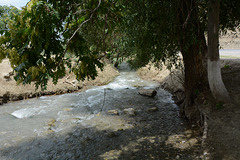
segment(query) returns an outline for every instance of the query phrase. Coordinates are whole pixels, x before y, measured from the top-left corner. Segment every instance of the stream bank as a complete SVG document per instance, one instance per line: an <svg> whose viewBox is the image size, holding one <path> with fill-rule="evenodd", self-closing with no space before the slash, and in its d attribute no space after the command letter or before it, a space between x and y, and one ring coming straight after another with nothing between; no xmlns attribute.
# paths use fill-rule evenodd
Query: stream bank
<svg viewBox="0 0 240 160"><path fill-rule="evenodd" d="M216 104L214 101L210 91L204 93L200 93L198 97L196 98L195 103L199 109L202 114L201 118L202 123L199 127L202 135L204 153L207 159L225 160L239 160L240 154L239 150L240 146L240 105L240 59L221 59L222 74L223 80L228 91L232 99L232 104ZM174 71L172 76L167 73L171 73L165 69L161 70L157 69L152 66L148 66L140 69L137 73L144 79L150 79L158 82L162 84L162 86L173 94L175 98L175 103L180 103L183 98L184 91L182 85L182 76L181 71ZM235 58L230 55L229 57Z"/></svg>
<svg viewBox="0 0 240 160"><path fill-rule="evenodd" d="M34 98L37 97L48 95L58 95L66 93L78 92L83 91L87 89L92 86L99 86L107 84L114 80L115 77L119 75L119 72L110 64L106 64L103 71L102 72L99 68L98 71L98 75L95 80L87 80L79 82L76 80L75 75L71 74L68 74L60 79L59 80L57 85L54 85L50 80L48 83L47 90L43 91L40 90L42 89L35 90L35 88L34 84L23 85L21 84L17 85L16 82L13 77L12 73L12 69L10 63L8 59L4 59L0 65L1 70L0 71L0 105L1 105L8 102L21 100Z"/></svg>

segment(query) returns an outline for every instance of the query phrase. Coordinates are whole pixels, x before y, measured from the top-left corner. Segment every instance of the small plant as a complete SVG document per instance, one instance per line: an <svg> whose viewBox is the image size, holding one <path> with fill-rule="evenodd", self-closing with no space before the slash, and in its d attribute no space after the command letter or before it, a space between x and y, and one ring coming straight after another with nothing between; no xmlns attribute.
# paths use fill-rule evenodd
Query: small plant
<svg viewBox="0 0 240 160"><path fill-rule="evenodd" d="M227 65L224 65L225 70L226 69L229 69L230 67L230 66L226 64Z"/></svg>
<svg viewBox="0 0 240 160"><path fill-rule="evenodd" d="M202 103L205 105L209 104L208 103L206 100Z"/></svg>
<svg viewBox="0 0 240 160"><path fill-rule="evenodd" d="M219 110L223 108L223 104L225 103L222 102L218 102L216 105L217 109L219 109Z"/></svg>
<svg viewBox="0 0 240 160"><path fill-rule="evenodd" d="M201 92L197 89L194 91L196 95L199 95L200 93Z"/></svg>

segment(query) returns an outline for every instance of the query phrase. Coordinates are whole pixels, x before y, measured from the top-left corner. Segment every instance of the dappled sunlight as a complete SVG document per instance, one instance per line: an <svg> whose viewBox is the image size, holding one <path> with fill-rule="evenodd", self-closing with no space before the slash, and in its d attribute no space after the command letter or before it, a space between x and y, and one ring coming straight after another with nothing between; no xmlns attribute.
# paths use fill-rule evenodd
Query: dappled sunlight
<svg viewBox="0 0 240 160"><path fill-rule="evenodd" d="M122 153L122 151L120 150L111 150L99 156L105 160L118 159Z"/></svg>
<svg viewBox="0 0 240 160"><path fill-rule="evenodd" d="M88 120L82 122L84 126L95 127L97 129L101 131L104 130L109 130L114 131L130 129L134 127L131 123L130 125L129 122L123 118L119 116L112 116L106 115L99 113L92 118Z"/></svg>
<svg viewBox="0 0 240 160"><path fill-rule="evenodd" d="M71 115L71 117L65 112L69 112L72 110L68 108L68 109L64 108L64 109L61 113L60 117L56 119L48 119L45 124L42 130L35 130L35 132L37 132L39 136L43 136L49 134L56 133L60 132L64 130L64 134L71 131L73 126L80 126L88 128L90 127L100 131L106 131L104 130L111 131L122 131L127 129L131 129L135 126L129 122L126 118L119 116L113 116L104 114L100 112L97 114L78 114L73 117Z"/></svg>
<svg viewBox="0 0 240 160"><path fill-rule="evenodd" d="M125 152L132 152L134 153L141 152L141 147L143 147L147 150L151 150L154 149L150 146L152 145L156 146L156 147L160 145L158 144L164 141L164 137L159 135L155 135L157 136L147 136L136 139L138 140L133 140L128 143L127 145L123 146L121 146L121 149L117 150L111 150L107 152L103 153L105 154L100 155L101 158L110 160L111 159L118 159L124 151ZM150 145L145 145L148 144Z"/></svg>
<svg viewBox="0 0 240 160"><path fill-rule="evenodd" d="M3 126L0 131L1 141L0 145L2 150L0 157L6 157L12 159L16 159L20 157L22 159L116 159L162 159L179 157L185 159L191 159L199 154L199 147L189 149L197 151L193 154L189 154L189 150L182 150L171 144L175 141L168 136L179 133L180 135L188 126L179 118L178 109L174 104L169 93L162 89L157 89L157 94L154 98L140 95L139 91L136 87L156 87L157 84L142 80L133 72L121 72L120 76L108 85L92 88L83 92L67 94L55 96L46 96L35 99L17 102L5 105L0 108L0 121ZM7 121L8 126L4 125ZM4 136L1 132L5 132Z"/></svg>
<svg viewBox="0 0 240 160"><path fill-rule="evenodd" d="M195 138L191 138L192 135L189 134L190 129L183 134L178 134L172 135L168 137L162 135L146 136L138 138L134 140L130 140L128 144L120 146L120 149L110 150L100 155L101 158L110 160L111 159L119 159L125 156L123 154L132 153L133 157L138 154L141 153L141 154L145 153L146 159L170 159L174 158L175 159L179 159L184 158L182 153L186 151L187 152L189 152L191 148L198 144L198 140Z"/></svg>
<svg viewBox="0 0 240 160"><path fill-rule="evenodd" d="M193 146L198 144L200 142L195 138L191 138L192 134L192 131L190 130L188 130L183 133L185 134L177 134L169 136L166 142L164 143L167 145L171 145L175 148L184 150L193 147Z"/></svg>

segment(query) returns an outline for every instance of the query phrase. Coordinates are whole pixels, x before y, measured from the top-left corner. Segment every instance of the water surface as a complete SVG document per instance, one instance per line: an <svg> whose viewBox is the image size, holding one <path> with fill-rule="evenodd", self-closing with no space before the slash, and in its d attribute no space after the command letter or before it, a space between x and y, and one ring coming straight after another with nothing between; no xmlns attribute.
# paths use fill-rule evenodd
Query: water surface
<svg viewBox="0 0 240 160"><path fill-rule="evenodd" d="M130 70L126 65L122 65L120 69L120 76L116 77L115 81L107 85L98 87L94 87L83 92L52 96L45 96L38 98L16 102L6 104L0 107L0 159L13 160L22 159L20 160L31 159L35 160L42 159L119 159L173 159L177 158L188 159L198 159L201 153L199 141L194 135L194 130L184 121L178 116L178 108L173 102L170 94L162 89L158 89L159 84L155 82L142 80L136 74L136 72ZM139 95L138 88L152 88L157 89L158 93L156 97L152 98ZM133 109L136 115L131 115L124 112L124 109ZM113 115L107 112L113 109L119 113ZM148 109L154 107L158 109L153 112L149 112Z"/></svg>

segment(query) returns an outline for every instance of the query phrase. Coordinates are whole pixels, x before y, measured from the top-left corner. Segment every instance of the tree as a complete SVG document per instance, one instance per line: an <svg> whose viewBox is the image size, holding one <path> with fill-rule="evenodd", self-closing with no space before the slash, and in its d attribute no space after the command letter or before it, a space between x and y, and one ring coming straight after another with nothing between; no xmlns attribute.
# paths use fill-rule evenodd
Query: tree
<svg viewBox="0 0 240 160"><path fill-rule="evenodd" d="M205 16L201 15L203 11L198 7L206 5L196 0L189 1L182 0L180 2L180 6L178 11L179 15L179 20L178 25L181 26L178 31L178 32L183 34L179 34L179 39L181 48L180 50L182 54L184 63L185 83L184 87L185 91L185 100L182 105L182 109L185 113L185 115L189 115L190 113L195 114L197 109L193 107L195 98L199 93L204 91L208 88L207 83L206 61L206 57L207 49L205 37L204 35L206 22L205 24L204 20ZM190 116L189 118L191 118L191 114Z"/></svg>
<svg viewBox="0 0 240 160"><path fill-rule="evenodd" d="M103 68L101 57L111 57L127 56L131 64L138 66L144 66L150 61L156 64L163 62L169 64L170 67L174 64L178 63L180 53L182 54L185 74L185 99L181 110L184 115L190 110L198 110L193 107L195 99L198 93L208 88L206 59L207 47L205 36L207 29L207 17L208 1L198 0L144 0L140 1L108 0L73 0L56 1L54 0L31 0L28 4L16 18L8 23L8 30L5 30L0 38L0 53L1 57L8 57L16 74L15 79L20 83L26 84L35 81L36 87L41 86L44 90L50 77L56 84L59 77L65 75L67 65L71 72L75 73L78 80L83 80L86 78L94 78L97 74L96 67ZM221 0L219 5L223 8L220 11L220 26L221 30L232 29L239 25L240 19L238 6L240 2L236 0L231 1ZM214 46L210 45L216 49L216 42Z"/></svg>
<svg viewBox="0 0 240 160"><path fill-rule="evenodd" d="M184 89L185 87L185 99L181 109L182 114L186 114L188 111L193 109L194 101L198 93L207 88L207 76L205 59L207 50L206 42L204 34L206 23L204 15L204 8L198 8L199 5L204 5L205 3L194 0L190 1L186 0L160 1L154 0L148 1L131 1L126 4L128 10L126 10L126 26L125 31L129 31L124 35L128 35L128 40L129 50L133 50L130 55L132 64L136 66L144 66L150 61L154 63L164 62L165 64L169 64L169 67L179 62L179 53L182 54L184 66L185 76ZM187 116L191 119L191 114Z"/></svg>
<svg viewBox="0 0 240 160"><path fill-rule="evenodd" d="M8 26L8 21L11 21L9 20L16 18L14 17L20 13L20 10L13 6L0 6L0 35L3 34L4 31L9 29Z"/></svg>
<svg viewBox="0 0 240 160"><path fill-rule="evenodd" d="M136 66L144 66L150 61L156 64L162 61L171 65L177 63L177 56L179 52L182 54L184 66L185 76L184 89L185 87L185 99L181 108L183 114L189 110L194 110L194 100L198 93L209 89L208 83L207 68L208 47L213 47L212 43L207 46L205 35L208 30L208 17L207 19L209 1L193 0L180 0L164 1L151 0L149 1L128 1L125 5L128 10L126 12L126 28L123 29L128 33L123 34L128 41L128 46L132 64ZM238 8L240 1L232 1L222 0L219 1L222 8L223 8L220 13L220 26L222 31L229 29L234 30L239 24L240 12ZM212 74L211 68L208 75L212 75L216 78L216 74ZM220 91L215 90L217 94L221 94ZM216 87L221 88L220 82ZM223 98L229 102L229 98ZM219 67L217 71L221 71ZM221 101L224 99L220 97Z"/></svg>
<svg viewBox="0 0 240 160"><path fill-rule="evenodd" d="M107 42L114 29L114 25L113 20L118 22L118 11L120 6L116 8L114 1L89 0L83 1L79 0L75 1L71 0L66 1L44 0L31 0L17 17L8 22L9 30L4 30L3 34L0 38L1 46L0 54L2 58L7 57L9 58L15 73L15 80L19 83L27 84L34 81L36 86L45 89L50 78L52 79L54 84L56 84L59 78L66 74L66 66L68 66L70 72L73 72L78 80L83 80L86 78L94 78L97 74L96 66L101 69L103 68L103 64L100 60L103 54L105 54L108 49Z"/></svg>
<svg viewBox="0 0 240 160"><path fill-rule="evenodd" d="M129 44L133 47L129 47L136 52L130 55L134 58L131 63L138 66L142 66L146 64L150 61L155 63L155 64L161 61L165 62L170 60L173 64L176 63L177 53L181 52L183 59L185 75L185 81L184 85L185 91L185 99L182 105L182 111L187 112L193 109L194 100L198 93L204 90L208 89L208 77L210 80L211 86L211 90L213 90L214 97L218 100L229 102L229 95L224 90L225 98L215 95L222 95L221 90L223 83L219 83L214 86L220 91L215 89L211 85L216 82L212 77L216 78L221 81L220 67L218 67L218 75L210 68L207 77L207 59L208 47L210 48L209 52L216 54L218 51L218 37L215 37L217 41L213 45L210 40L208 46L207 45L205 37L205 34L208 30L208 9L209 1L193 0L183 0L161 1L151 0L149 1L140 1L128 2L129 11L126 14L128 19L127 24L128 29ZM239 10L240 2L236 0L232 1L222 0L218 4L223 8L220 12L220 27L223 32L229 29L233 30L239 26L240 11ZM210 50L214 48L214 53ZM211 68L210 62L209 67Z"/></svg>
<svg viewBox="0 0 240 160"><path fill-rule="evenodd" d="M215 99L219 102L223 102L227 103L232 101L231 100L228 92L226 89L222 79L220 66L219 53L219 23L220 5L220 1L218 0L210 0L209 2L208 15L208 57L209 55L208 62L208 75L209 85L212 93Z"/></svg>
<svg viewBox="0 0 240 160"><path fill-rule="evenodd" d="M9 6L0 6L0 36L5 34L10 28L8 25L8 22L14 19L20 12L20 10L13 6L7 7ZM3 49L3 45L1 45L0 48L0 63L2 59L6 57L8 51Z"/></svg>

